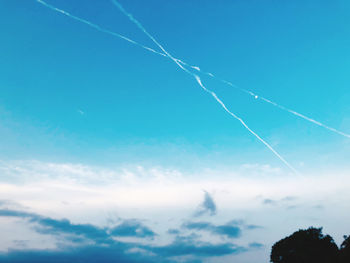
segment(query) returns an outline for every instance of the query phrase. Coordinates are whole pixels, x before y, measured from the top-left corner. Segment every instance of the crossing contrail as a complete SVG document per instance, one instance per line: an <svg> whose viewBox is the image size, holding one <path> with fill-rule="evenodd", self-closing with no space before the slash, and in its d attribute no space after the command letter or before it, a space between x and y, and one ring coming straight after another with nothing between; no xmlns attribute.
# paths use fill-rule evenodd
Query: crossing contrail
<svg viewBox="0 0 350 263"><path fill-rule="evenodd" d="M350 138L350 135L340 131L336 129L323 124L322 123L295 111L287 108L272 101L258 95L248 90L240 88L230 82L225 80L220 80L223 82L248 94L252 96L256 99L260 99L272 105L306 120L322 127L346 137ZM150 35L140 22L135 19L131 14L126 11L120 3L115 0L111 0L113 4L119 8L121 12L125 14L130 20L136 24L138 28L142 30L163 52L179 66L183 69L183 68L179 63L189 66L201 73L201 69L197 66L192 66L186 63L181 60L177 59L172 56L156 41L152 35ZM219 79L209 72L204 72L208 75L214 78Z"/></svg>
<svg viewBox="0 0 350 263"><path fill-rule="evenodd" d="M290 169L295 173L298 174L295 168L284 159L273 147L264 140L256 133L239 117L235 114L230 111L223 102L216 94L216 93L206 88L203 84L200 78L197 74L193 73L184 67L179 60L173 57L154 37L144 28L142 24L138 21L129 13L122 7L120 3L115 0L112 0L113 4L115 4L120 10L124 14L134 23L136 24L138 28L146 34L165 54L172 60L184 71L193 77L203 90L210 94L221 106L225 111L237 120L253 135L261 142L276 156Z"/></svg>
<svg viewBox="0 0 350 263"><path fill-rule="evenodd" d="M338 130L311 118L263 97L258 95L251 91L241 88L234 84L226 80L220 78L209 72L202 71L198 66L194 66L170 55L145 29L131 14L127 13L125 9L116 1L112 0L112 2L152 40L164 53L157 51L154 49L139 43L125 36L102 27L89 21L71 14L65 11L47 3L42 0L35 0L39 3L52 10L60 13L77 21L85 24L99 31L119 38L153 53L172 60L183 70L195 78L198 84L206 91L210 93L225 110L231 115L241 122L243 126L264 144L279 158L290 168L295 171L277 152L260 137L255 133L245 124L241 118L229 111L219 98L217 97L215 93L205 87L202 83L198 75L190 71L186 67L191 68L202 74L206 74L207 75L253 97L269 104L303 119L336 133L345 137L350 138L350 134Z"/></svg>
<svg viewBox="0 0 350 263"><path fill-rule="evenodd" d="M240 91L252 96L253 98L258 99L273 106L274 106L295 116L303 119L321 127L345 137L350 138L350 134L340 131L323 123L296 111L288 108L261 96L256 94L253 92L246 89L241 88L234 84L229 81L222 79L218 77L212 73L203 71L198 66L194 66L187 63L182 60L173 57L172 59L185 66L189 67L203 74L207 75ZM166 53L159 52L149 47L139 43L127 37L115 32L111 31L91 22L73 15L65 11L54 6L49 4L42 0L36 0L37 2L54 11L58 12L71 18L75 20L85 24L101 32L106 33L124 40L128 42L160 56L169 58ZM118 5L118 3L114 3Z"/></svg>
<svg viewBox="0 0 350 263"><path fill-rule="evenodd" d="M220 78L209 72L205 72L201 70L198 66L194 66L187 63L182 60L173 57L172 59L185 66L187 66L203 74L205 74L230 86L248 94L252 96L256 99L259 99L265 102L282 110L290 113L296 116L312 123L319 126L329 130L345 137L350 138L350 134L345 133L311 118L279 104L256 94L251 91L241 88L226 80ZM127 37L115 32L111 31L91 22L73 15L65 11L54 6L49 4L42 0L35 0L44 6L53 10L69 17L75 20L85 24L101 32L106 33L124 40L130 43L140 47L146 50L161 56L170 58L165 53L159 52L149 47L139 43ZM119 3L113 2L117 5ZM118 7L123 8L119 5Z"/></svg>
<svg viewBox="0 0 350 263"><path fill-rule="evenodd" d="M113 0L113 3L133 22L161 49L164 53L159 52L153 49L143 45L122 35L109 30L103 28L93 23L86 20L73 15L67 12L52 5L48 4L42 0L35 0L39 3L50 9L65 15L73 19L92 27L101 32L106 33L127 41L144 49L152 52L159 55L167 57L175 62L180 68L193 77L203 90L207 92L221 105L223 109L233 117L239 121L246 129L260 141L269 149L289 168L295 173L298 173L295 168L288 163L278 152L257 134L252 130L249 127L242 119L230 111L222 101L218 97L214 92L206 88L203 84L199 76L193 73L183 66L189 66L195 70L200 71L200 67L192 66L186 63L179 59L175 58L163 48L163 47L142 25L117 2Z"/></svg>

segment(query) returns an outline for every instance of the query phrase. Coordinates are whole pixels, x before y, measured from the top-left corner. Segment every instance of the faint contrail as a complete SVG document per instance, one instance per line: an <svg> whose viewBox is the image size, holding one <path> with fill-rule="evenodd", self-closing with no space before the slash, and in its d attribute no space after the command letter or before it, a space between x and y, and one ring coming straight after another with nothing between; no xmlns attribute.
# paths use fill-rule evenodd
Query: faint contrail
<svg viewBox="0 0 350 263"><path fill-rule="evenodd" d="M204 91L208 92L221 106L225 111L237 120L253 135L261 142L270 150L289 168L295 173L298 174L295 168L291 165L270 145L257 134L252 130L249 127L242 119L235 114L231 112L217 95L212 91L206 88L203 84L200 78L197 74L191 72L187 69L182 66L179 60L174 58L170 53L166 51L164 47L143 27L141 23L137 21L134 17L123 8L116 0L111 0L130 20L136 24L138 28L144 32L158 47L184 71L192 76Z"/></svg>
<svg viewBox="0 0 350 263"><path fill-rule="evenodd" d="M267 99L263 97L260 97L260 99L277 107L281 109L297 116L315 124L322 127L334 132L345 137L350 138L350 134L347 134L334 128L328 126L322 123L304 115L292 110L285 107Z"/></svg>
<svg viewBox="0 0 350 263"><path fill-rule="evenodd" d="M309 117L295 111L263 97L256 94L251 91L239 87L228 81L220 78L209 72L205 72L201 70L198 66L194 66L187 63L179 59L173 57L172 59L185 66L189 67L220 81L228 85L252 96L256 99L259 99L282 110L283 110L312 123L322 127L345 137L350 138L350 134L345 133L322 123ZM165 53L159 52L151 48L141 44L129 38L115 32L106 29L86 20L73 15L67 12L52 5L48 4L42 0L35 0L44 6L53 10L69 17L75 20L83 23L101 32L106 33L119 38L127 41L146 50L158 55L169 58Z"/></svg>

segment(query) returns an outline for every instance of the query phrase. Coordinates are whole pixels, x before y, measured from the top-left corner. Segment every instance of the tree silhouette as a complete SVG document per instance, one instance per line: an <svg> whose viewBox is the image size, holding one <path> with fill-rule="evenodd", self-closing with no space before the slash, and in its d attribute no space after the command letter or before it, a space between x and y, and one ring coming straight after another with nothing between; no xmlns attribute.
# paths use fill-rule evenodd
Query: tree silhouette
<svg viewBox="0 0 350 263"><path fill-rule="evenodd" d="M306 230L300 230L274 244L272 248L270 261L273 263L336 263L338 256L338 248L333 239L333 238L328 235L324 236L322 233L322 228L315 228L311 227ZM345 261L348 263L350 261Z"/></svg>
<svg viewBox="0 0 350 263"><path fill-rule="evenodd" d="M350 261L350 236L344 236L344 240L345 239L341 245L339 253L339 263L349 263Z"/></svg>

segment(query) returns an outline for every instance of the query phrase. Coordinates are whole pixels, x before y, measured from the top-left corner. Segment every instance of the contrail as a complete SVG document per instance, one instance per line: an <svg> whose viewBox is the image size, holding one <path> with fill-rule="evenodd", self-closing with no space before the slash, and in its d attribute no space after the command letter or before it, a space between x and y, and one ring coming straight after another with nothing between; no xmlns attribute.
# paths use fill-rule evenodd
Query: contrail
<svg viewBox="0 0 350 263"><path fill-rule="evenodd" d="M200 86L203 90L210 94L221 106L225 111L237 120L253 135L261 142L270 150L289 168L295 173L298 174L295 168L291 165L270 145L251 129L249 127L242 119L235 114L230 111L219 97L212 91L206 88L203 84L200 78L197 74L191 72L187 69L183 67L178 59L176 59L168 52L166 50L142 25L140 22L139 22L129 13L115 0L112 0L112 3L116 5L120 10L123 13L134 23L136 24L138 28L144 32L167 56L172 60L184 71L192 76Z"/></svg>
<svg viewBox="0 0 350 263"><path fill-rule="evenodd" d="M212 95L217 102L221 105L224 110L236 119L252 134L270 150L289 168L296 174L300 173L291 165L270 145L257 134L252 130L249 127L242 119L235 114L230 111L226 106L218 97L214 92L206 88L202 83L200 78L195 74L193 74L198 84L207 92Z"/></svg>
<svg viewBox="0 0 350 263"><path fill-rule="evenodd" d="M219 79L223 82L248 94L252 96L256 99L260 99L272 105L306 120L322 127L339 134L346 137L350 138L350 135L340 131L336 129L323 124L320 122L308 117L293 110L287 108L274 102L263 97L259 96L248 90L240 88L228 81ZM197 66L192 66L186 63L181 60L175 58L168 53L154 38L151 34L149 34L139 21L138 21L129 13L124 9L120 3L115 0L111 0L114 5L118 7L121 11L145 33L163 52L179 66L184 69L179 63L189 66L201 73L201 69ZM205 74L217 79L213 74L209 72L205 72Z"/></svg>
<svg viewBox="0 0 350 263"><path fill-rule="evenodd" d="M290 109L270 100L256 94L251 91L241 88L226 80L220 78L209 72L202 71L198 66L194 66L187 63L182 60L173 57L172 59L183 65L191 68L201 73L209 76L230 86L240 91L250 95L257 99L261 100L284 111L288 112L296 116L312 123L319 126L329 130L345 137L350 138L350 134L343 132L322 123L307 116ZM85 24L101 32L106 33L124 40L128 42L160 56L169 58L166 53L159 52L151 48L137 42L127 37L115 32L106 29L86 20L73 15L67 12L52 5L48 4L42 0L36 0L37 2L54 11L58 12L71 18L75 20ZM121 6L114 2L118 7Z"/></svg>
<svg viewBox="0 0 350 263"><path fill-rule="evenodd" d="M350 138L350 135L333 128L322 123L288 108L278 104L274 102L263 97L259 96L251 91L241 88L226 80L220 78L209 72L205 72L201 70L198 66L194 66L187 63L179 59L173 57L162 48L163 53L157 51L120 34L106 29L86 20L73 15L67 12L52 5L48 4L42 0L36 0L37 2L50 9L54 11L58 12L71 18L75 20L85 24L101 32L106 33L124 40L130 43L140 47L155 54L171 59L182 69L186 72L195 77L197 82L199 77L195 74L187 70L184 66L187 66L203 74L205 74L226 84L239 90L252 96L256 99L259 99L276 107L280 109L288 112L296 116L304 119L308 121L345 137ZM155 40L142 26L139 22L126 12L125 12L131 20L132 17L134 23L136 21L138 26L141 26L142 30L153 40ZM113 3L120 7L121 5L115 2ZM204 87L206 91L210 91L208 90ZM237 120L242 121L241 118ZM252 131L249 129L250 133ZM253 135L256 136L256 134Z"/></svg>
<svg viewBox="0 0 350 263"><path fill-rule="evenodd" d="M146 50L159 55L166 57L166 55L151 48L141 44L129 38L115 32L106 29L101 27L98 25L73 15L65 11L54 6L49 4L42 0L36 0L37 2L54 11L58 12L71 18L75 20L85 24L101 32L106 33L124 40L130 43L140 47Z"/></svg>
<svg viewBox="0 0 350 263"><path fill-rule="evenodd" d="M350 134L340 131L334 128L324 124L318 121L291 109L281 105L275 102L256 94L253 92L242 88L237 86L230 82L223 79L221 79L215 76L212 73L208 72L203 73L206 74L212 77L213 78L218 80L236 89L240 90L240 91L250 95L256 99L259 99L263 101L282 110L290 113L296 116L328 130L338 134L345 137L350 138Z"/></svg>
<svg viewBox="0 0 350 263"><path fill-rule="evenodd" d="M145 45L139 43L127 37L120 34L104 28L100 26L82 18L75 16L64 10L56 7L50 4L49 4L42 0L36 0L37 2L50 9L57 12L62 14L74 20L78 21L87 25L103 33L104 33L117 37L130 43L140 47L155 54L159 55L163 57L169 58L165 53L159 52ZM180 59L174 58L176 61L186 66L199 70L199 68L195 66L190 65Z"/></svg>
<svg viewBox="0 0 350 263"><path fill-rule="evenodd" d="M115 32L108 30L97 25L91 22L73 15L65 11L54 6L49 4L42 0L36 0L37 2L50 9L54 11L58 12L71 18L75 20L85 24L101 32L106 33L124 40L129 42L146 50L161 56L166 57L172 60L183 70L187 73L194 77L197 83L207 92L214 97L215 100L222 106L224 110L239 121L243 126L269 149L284 163L290 168L293 172L298 173L285 159L266 142L259 136L255 132L251 130L245 122L235 114L228 110L224 103L220 100L214 92L208 89L203 85L199 76L191 72L183 66L190 67L200 72L200 68L195 66L190 65L179 59L175 58L164 49L156 40L153 36L149 34L141 24L128 13L126 11L118 2L114 1L112 2L126 15L161 49L164 53L159 52L151 48L141 44L129 38ZM210 76L217 78L211 73L206 73Z"/></svg>
<svg viewBox="0 0 350 263"><path fill-rule="evenodd" d="M120 11L129 18L132 22L136 24L138 28L142 31L166 54L167 58L168 57L172 60L183 70L191 75L193 75L193 73L192 73L185 68L183 66L180 60L175 58L163 48L163 46L150 34L148 32L142 25L142 24L138 22L135 18L122 7L121 4L114 0L112 0L112 3L119 8Z"/></svg>
<svg viewBox="0 0 350 263"><path fill-rule="evenodd" d="M277 107L283 110L295 115L317 125L327 129L338 134L348 138L350 138L350 134L347 134L343 132L331 127L324 124L311 118L297 112L287 108L274 102L267 99L263 97L260 97L260 99Z"/></svg>

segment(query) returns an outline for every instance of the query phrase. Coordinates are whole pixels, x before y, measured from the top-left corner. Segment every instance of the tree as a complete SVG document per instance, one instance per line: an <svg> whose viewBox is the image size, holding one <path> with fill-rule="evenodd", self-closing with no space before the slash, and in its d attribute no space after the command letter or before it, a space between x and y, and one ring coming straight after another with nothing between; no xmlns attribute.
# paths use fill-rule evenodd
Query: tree
<svg viewBox="0 0 350 263"><path fill-rule="evenodd" d="M270 260L273 263L337 263L338 252L339 250L332 237L328 235L324 236L322 233L322 228L315 228L311 227L306 230L300 230L285 238L275 243L272 248Z"/></svg>
<svg viewBox="0 0 350 263"><path fill-rule="evenodd" d="M339 253L339 263L349 263L350 261L350 236L344 236L344 240L342 244L341 245Z"/></svg>

